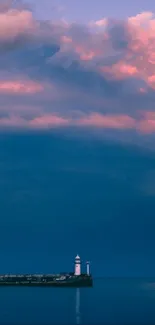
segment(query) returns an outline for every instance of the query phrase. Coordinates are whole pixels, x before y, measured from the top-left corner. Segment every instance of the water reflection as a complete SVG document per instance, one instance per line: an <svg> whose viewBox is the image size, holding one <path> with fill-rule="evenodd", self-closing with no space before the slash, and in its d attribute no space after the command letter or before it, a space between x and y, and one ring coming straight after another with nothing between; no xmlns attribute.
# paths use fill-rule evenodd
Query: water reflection
<svg viewBox="0 0 155 325"><path fill-rule="evenodd" d="M80 290L78 287L76 290L76 324L80 324L81 322L80 306Z"/></svg>

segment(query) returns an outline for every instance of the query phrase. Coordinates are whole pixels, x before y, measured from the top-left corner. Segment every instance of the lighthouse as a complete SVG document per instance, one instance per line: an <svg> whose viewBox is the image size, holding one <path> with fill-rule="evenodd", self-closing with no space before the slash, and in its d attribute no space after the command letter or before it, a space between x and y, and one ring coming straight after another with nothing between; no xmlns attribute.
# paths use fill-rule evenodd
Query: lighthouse
<svg viewBox="0 0 155 325"><path fill-rule="evenodd" d="M90 262L88 261L86 262L87 268L87 274L89 277L90 273Z"/></svg>
<svg viewBox="0 0 155 325"><path fill-rule="evenodd" d="M81 261L79 256L78 254L75 258L75 270L74 275L78 276L81 275Z"/></svg>

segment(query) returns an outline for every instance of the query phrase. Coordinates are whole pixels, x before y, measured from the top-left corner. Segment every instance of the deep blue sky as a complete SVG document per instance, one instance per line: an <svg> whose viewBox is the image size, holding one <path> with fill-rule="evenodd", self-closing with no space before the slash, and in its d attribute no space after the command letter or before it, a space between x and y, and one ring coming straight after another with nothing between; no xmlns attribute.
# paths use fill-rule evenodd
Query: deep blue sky
<svg viewBox="0 0 155 325"><path fill-rule="evenodd" d="M155 261L154 257L155 239L154 233L155 225L154 213L155 209L155 201L153 189L154 184L151 180L154 164L155 154L143 149L126 145L122 145L99 140L71 138L59 133L43 134L5 134L0 136L0 196L1 216L0 239L1 272L38 272L71 271L75 254L79 253L84 261L89 258L92 262L92 270L94 275L139 275L146 276L155 274Z"/></svg>

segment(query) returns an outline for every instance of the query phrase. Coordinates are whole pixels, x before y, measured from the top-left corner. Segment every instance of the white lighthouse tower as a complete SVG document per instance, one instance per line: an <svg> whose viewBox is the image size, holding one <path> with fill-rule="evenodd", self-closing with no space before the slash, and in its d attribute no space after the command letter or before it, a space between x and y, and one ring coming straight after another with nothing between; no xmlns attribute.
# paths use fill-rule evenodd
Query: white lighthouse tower
<svg viewBox="0 0 155 325"><path fill-rule="evenodd" d="M86 262L87 268L87 274L89 277L90 273L90 262L88 261Z"/></svg>
<svg viewBox="0 0 155 325"><path fill-rule="evenodd" d="M81 275L81 261L79 256L78 254L75 258L75 270L74 275L78 276Z"/></svg>

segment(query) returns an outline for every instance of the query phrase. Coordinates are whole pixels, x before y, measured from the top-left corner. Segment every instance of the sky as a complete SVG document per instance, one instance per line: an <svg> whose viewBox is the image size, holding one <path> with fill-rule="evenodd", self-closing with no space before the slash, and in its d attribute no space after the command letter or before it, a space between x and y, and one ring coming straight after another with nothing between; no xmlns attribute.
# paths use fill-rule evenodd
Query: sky
<svg viewBox="0 0 155 325"><path fill-rule="evenodd" d="M143 0L139 0L135 1L134 0L128 1L124 1L118 0L117 3L113 0L106 1L98 0L90 0L92 1L86 0L85 1L79 0L80 1L64 0L54 1L44 0L44 2L40 0L37 1L33 0L28 0L27 3L31 4L31 8L32 8L35 15L38 19L50 19L55 17L59 18L63 18L70 22L75 21L79 21L83 23L87 23L92 20L98 20L104 17L113 17L123 19L127 18L129 16L134 16L139 13L146 11L154 11L154 4L153 0L149 0L147 1Z"/></svg>
<svg viewBox="0 0 155 325"><path fill-rule="evenodd" d="M0 234L0 244L1 272L53 272L73 269L74 256L78 253L83 259L92 261L92 271L95 276L153 276L155 272L155 261L154 257L155 239L154 233L155 225L154 213L155 205L155 105L155 18L152 1L144 1L116 2L110 0L104 4L100 1L73 1L67 0L63 2L36 1L30 0L26 2L6 0L0 2L0 190L1 221Z"/></svg>

